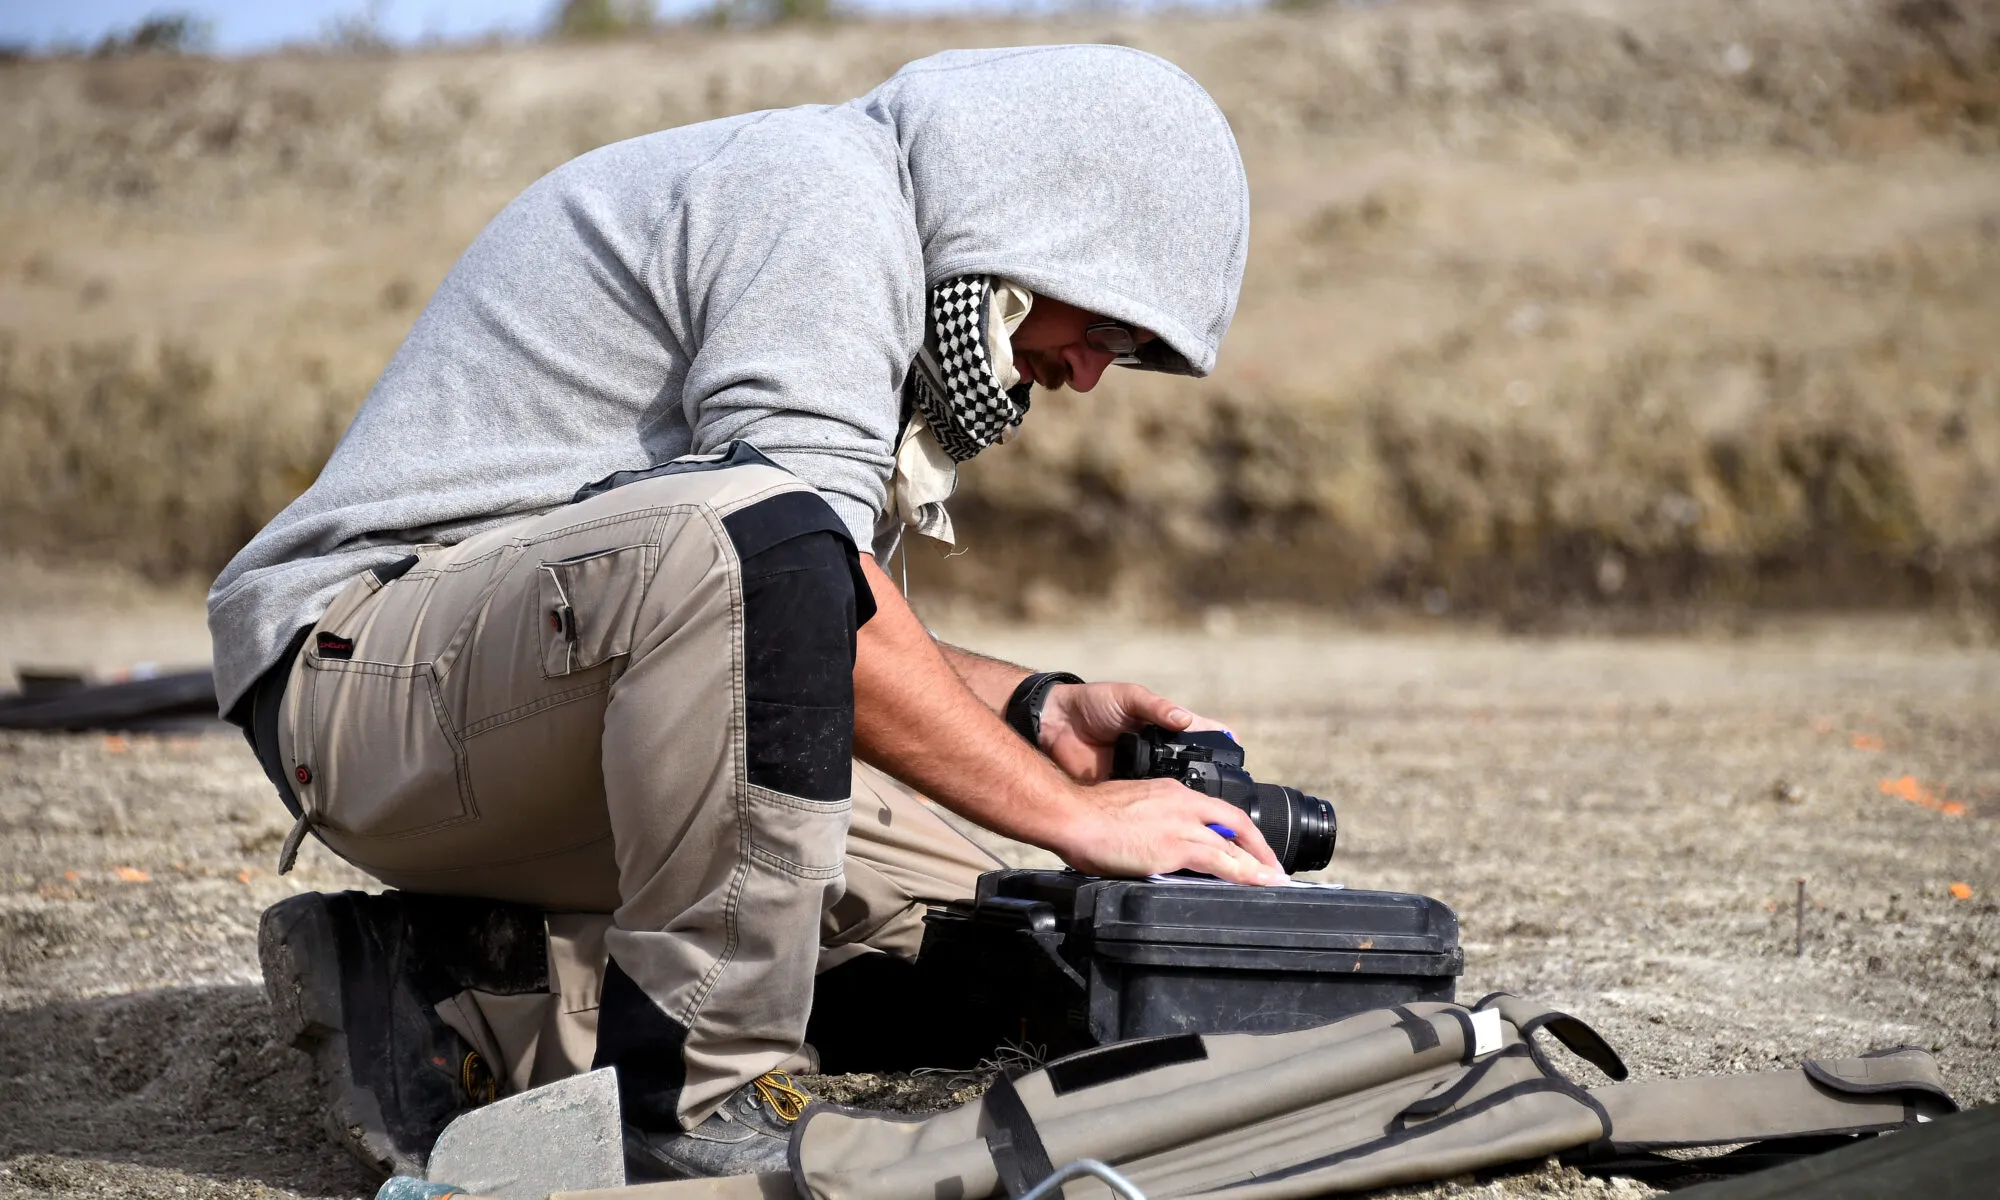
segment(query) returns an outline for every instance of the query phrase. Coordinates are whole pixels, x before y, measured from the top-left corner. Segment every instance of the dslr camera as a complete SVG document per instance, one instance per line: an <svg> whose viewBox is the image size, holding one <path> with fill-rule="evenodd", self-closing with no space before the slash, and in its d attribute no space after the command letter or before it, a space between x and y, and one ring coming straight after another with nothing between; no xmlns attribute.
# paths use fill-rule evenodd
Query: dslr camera
<svg viewBox="0 0 2000 1200"><path fill-rule="evenodd" d="M1151 724L1138 731L1122 734L1114 745L1112 777L1120 779L1169 778L1242 809L1261 832L1287 874L1322 869L1331 862L1337 835L1337 819L1332 803L1290 787L1258 782L1244 769L1245 750L1224 732L1174 732Z"/></svg>

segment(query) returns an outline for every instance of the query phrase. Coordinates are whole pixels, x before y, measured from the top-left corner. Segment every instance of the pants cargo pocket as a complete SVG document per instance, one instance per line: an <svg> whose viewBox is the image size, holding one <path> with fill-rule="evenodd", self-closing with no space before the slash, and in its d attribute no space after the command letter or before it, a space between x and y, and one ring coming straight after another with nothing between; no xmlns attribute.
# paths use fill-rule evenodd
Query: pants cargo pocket
<svg viewBox="0 0 2000 1200"><path fill-rule="evenodd" d="M831 801L809 800L754 786L747 789L750 824L749 844L751 856L763 866L800 880L831 880L842 875L851 802L846 799Z"/></svg>
<svg viewBox="0 0 2000 1200"><path fill-rule="evenodd" d="M542 646L542 674L553 679L590 668L630 652L643 593L656 553L652 546L636 545L540 564L538 592Z"/></svg>
<svg viewBox="0 0 2000 1200"><path fill-rule="evenodd" d="M324 660L309 654L300 680L307 687L304 738L294 744L294 775L302 801L316 826L351 837L392 838L428 832L477 817L477 810L464 779L461 744L449 725L431 664L394 665L359 661Z"/></svg>
<svg viewBox="0 0 2000 1200"><path fill-rule="evenodd" d="M781 1028L796 1019L801 1030L818 955L817 927L825 912L838 902L845 888L844 851L850 806L847 800L817 802L754 786L744 796L749 824L745 865L738 894L731 899L733 962L738 973L783 985L746 989L720 984L735 1018L757 1028Z"/></svg>

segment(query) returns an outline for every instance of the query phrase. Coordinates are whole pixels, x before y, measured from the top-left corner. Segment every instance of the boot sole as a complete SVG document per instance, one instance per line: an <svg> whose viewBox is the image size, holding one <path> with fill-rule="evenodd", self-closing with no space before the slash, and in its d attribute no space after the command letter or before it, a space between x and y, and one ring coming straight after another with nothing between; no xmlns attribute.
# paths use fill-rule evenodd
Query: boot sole
<svg viewBox="0 0 2000 1200"><path fill-rule="evenodd" d="M352 1077L346 1036L336 928L328 897L313 892L287 898L265 911L259 922L258 949L266 993L273 1011L279 1039L311 1057L324 1094L323 1124L330 1139L369 1168L391 1175L425 1176L425 1161L398 1150L390 1139L379 1101L371 1090L356 1083Z"/></svg>

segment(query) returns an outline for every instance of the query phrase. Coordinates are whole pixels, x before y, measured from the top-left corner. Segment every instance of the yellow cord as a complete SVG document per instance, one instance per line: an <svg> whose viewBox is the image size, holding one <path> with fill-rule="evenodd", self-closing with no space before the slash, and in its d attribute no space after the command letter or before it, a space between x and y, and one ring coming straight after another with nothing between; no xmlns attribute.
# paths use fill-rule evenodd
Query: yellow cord
<svg viewBox="0 0 2000 1200"><path fill-rule="evenodd" d="M810 1095L797 1087L785 1072L773 1071L760 1076L753 1081L757 1093L779 1118L786 1123L795 1122L803 1113L812 1100Z"/></svg>

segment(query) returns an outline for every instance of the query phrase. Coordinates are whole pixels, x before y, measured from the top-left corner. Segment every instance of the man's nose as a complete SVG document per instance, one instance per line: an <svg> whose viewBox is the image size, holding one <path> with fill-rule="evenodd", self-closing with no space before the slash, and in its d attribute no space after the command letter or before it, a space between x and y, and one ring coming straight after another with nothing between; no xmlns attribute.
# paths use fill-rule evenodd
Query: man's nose
<svg viewBox="0 0 2000 1200"><path fill-rule="evenodd" d="M1087 393L1095 387L1104 372L1115 361L1115 356L1086 347L1075 347L1066 357L1070 371L1068 386L1079 393Z"/></svg>

